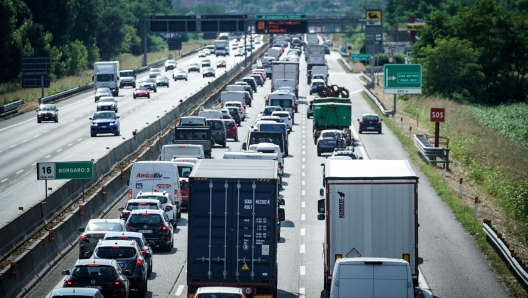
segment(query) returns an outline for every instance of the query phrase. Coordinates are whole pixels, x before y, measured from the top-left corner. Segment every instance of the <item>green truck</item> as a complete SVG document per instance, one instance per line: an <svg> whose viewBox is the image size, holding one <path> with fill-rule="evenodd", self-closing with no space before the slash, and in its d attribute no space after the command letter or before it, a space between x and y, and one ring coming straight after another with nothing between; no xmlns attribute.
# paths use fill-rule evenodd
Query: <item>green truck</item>
<svg viewBox="0 0 528 298"><path fill-rule="evenodd" d="M351 115L352 111L352 105L349 99L339 98L316 98L312 104L313 114L313 131L314 143L316 143L322 130L328 129L349 130L352 123Z"/></svg>

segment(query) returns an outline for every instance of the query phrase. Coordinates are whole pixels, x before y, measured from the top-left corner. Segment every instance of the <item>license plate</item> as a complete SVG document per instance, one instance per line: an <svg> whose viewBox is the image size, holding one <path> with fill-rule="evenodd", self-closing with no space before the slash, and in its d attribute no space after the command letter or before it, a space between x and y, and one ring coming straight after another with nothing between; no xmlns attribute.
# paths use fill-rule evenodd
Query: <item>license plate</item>
<svg viewBox="0 0 528 298"><path fill-rule="evenodd" d="M107 126L102 126L102 128L107 128Z"/></svg>
<svg viewBox="0 0 528 298"><path fill-rule="evenodd" d="M372 130L376 128L373 127L367 127L367 129Z"/></svg>
<svg viewBox="0 0 528 298"><path fill-rule="evenodd" d="M119 264L122 269L125 269L126 265L126 263L119 263Z"/></svg>
<svg viewBox="0 0 528 298"><path fill-rule="evenodd" d="M102 290L102 286L85 286L85 288L93 288L97 289Z"/></svg>
<svg viewBox="0 0 528 298"><path fill-rule="evenodd" d="M153 233L153 231L151 230L138 230L138 232L143 233Z"/></svg>

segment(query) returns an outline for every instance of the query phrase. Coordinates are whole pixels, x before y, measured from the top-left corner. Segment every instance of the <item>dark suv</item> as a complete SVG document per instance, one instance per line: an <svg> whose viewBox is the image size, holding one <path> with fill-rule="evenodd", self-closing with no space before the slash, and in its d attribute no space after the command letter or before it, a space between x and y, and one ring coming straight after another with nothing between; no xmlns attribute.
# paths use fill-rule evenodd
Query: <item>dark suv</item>
<svg viewBox="0 0 528 298"><path fill-rule="evenodd" d="M148 266L146 261L142 254L137 242L133 240L100 240L93 253L92 259L112 259L116 260L121 268L126 272L131 272L127 276L130 283L130 287L138 290L140 297L144 297L147 291L147 286L148 280L147 276L148 270Z"/></svg>
<svg viewBox="0 0 528 298"><path fill-rule="evenodd" d="M124 220L120 219L91 219L87 224L86 228L79 228L78 231L82 234L80 239L79 250L79 259L88 258L90 257L85 255L88 253L92 253L99 240L103 239L106 233L111 231L118 232L126 231L126 225Z"/></svg>
<svg viewBox="0 0 528 298"><path fill-rule="evenodd" d="M163 247L166 252L171 252L173 245L173 228L175 224L175 219L169 219L165 212L161 210L133 210L126 223L129 231L142 233L148 241L154 241L158 247Z"/></svg>
<svg viewBox="0 0 528 298"><path fill-rule="evenodd" d="M360 134L365 131L371 131L378 132L378 134L382 134L382 121L377 114L363 114L361 118L362 119L358 119L359 123L359 132Z"/></svg>
<svg viewBox="0 0 528 298"><path fill-rule="evenodd" d="M146 261L148 268L147 277L150 277L153 268L152 251L151 245L153 246L156 244L152 241L147 241L143 234L135 232L107 232L103 240L134 240L138 245L141 250L141 252Z"/></svg>
<svg viewBox="0 0 528 298"><path fill-rule="evenodd" d="M63 287L67 288L76 287L87 287L99 289L105 297L119 297L124 298L129 296L129 291L130 283L126 275L130 275L132 272L123 270L119 265L116 260L110 259L91 259L89 260L77 260L77 261L71 270L66 270L62 271L62 275L68 276L64 280Z"/></svg>
<svg viewBox="0 0 528 298"><path fill-rule="evenodd" d="M248 77L243 77L242 80L250 85L253 91L253 92L257 92L257 84L254 78L250 76Z"/></svg>
<svg viewBox="0 0 528 298"><path fill-rule="evenodd" d="M224 125L222 119L206 119L206 121L211 130L211 135L215 143L220 145L225 148L226 146L227 133Z"/></svg>

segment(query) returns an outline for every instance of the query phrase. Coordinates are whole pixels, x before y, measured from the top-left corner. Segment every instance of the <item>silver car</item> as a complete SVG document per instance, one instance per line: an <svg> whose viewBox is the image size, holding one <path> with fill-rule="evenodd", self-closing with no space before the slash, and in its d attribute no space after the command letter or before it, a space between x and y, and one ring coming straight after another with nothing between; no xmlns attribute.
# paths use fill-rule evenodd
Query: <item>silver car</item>
<svg viewBox="0 0 528 298"><path fill-rule="evenodd" d="M102 88L97 88L94 93L95 93L95 102L97 103L101 97L112 97L112 94L110 89L106 87Z"/></svg>
<svg viewBox="0 0 528 298"><path fill-rule="evenodd" d="M149 78L155 78L161 75L161 71L160 70L156 68L152 68L149 73Z"/></svg>
<svg viewBox="0 0 528 298"><path fill-rule="evenodd" d="M174 81L180 80L184 80L187 81L188 79L188 75L186 70L184 69L178 68L173 71L173 77Z"/></svg>
<svg viewBox="0 0 528 298"><path fill-rule="evenodd" d="M113 111L117 113L118 111L118 102L112 97L106 97L106 96L100 98L98 103L97 106L97 111Z"/></svg>

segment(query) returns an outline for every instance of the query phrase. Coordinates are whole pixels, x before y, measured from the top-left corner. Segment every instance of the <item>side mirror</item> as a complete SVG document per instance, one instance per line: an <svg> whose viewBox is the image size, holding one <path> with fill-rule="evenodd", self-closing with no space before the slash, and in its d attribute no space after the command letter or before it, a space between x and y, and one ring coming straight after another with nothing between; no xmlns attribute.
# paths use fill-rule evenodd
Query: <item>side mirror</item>
<svg viewBox="0 0 528 298"><path fill-rule="evenodd" d="M58 112L60 110L58 109L55 111Z"/></svg>
<svg viewBox="0 0 528 298"><path fill-rule="evenodd" d="M317 203L318 205L318 213L320 214L324 214L325 212L325 199L320 199L320 201L319 199Z"/></svg>
<svg viewBox="0 0 528 298"><path fill-rule="evenodd" d="M123 211L124 209L124 207L122 207L118 208L119 211Z"/></svg>
<svg viewBox="0 0 528 298"><path fill-rule="evenodd" d="M94 76L92 76L92 81L94 81Z"/></svg>
<svg viewBox="0 0 528 298"><path fill-rule="evenodd" d="M36 109L36 112L39 112L39 109Z"/></svg>
<svg viewBox="0 0 528 298"><path fill-rule="evenodd" d="M145 253L145 258L148 258L152 256L152 254L150 253Z"/></svg>
<svg viewBox="0 0 528 298"><path fill-rule="evenodd" d="M80 228L79 227L78 232L83 233L85 230L85 228Z"/></svg>
<svg viewBox="0 0 528 298"><path fill-rule="evenodd" d="M94 120L91 118L89 118L89 120Z"/></svg>
<svg viewBox="0 0 528 298"><path fill-rule="evenodd" d="M324 190L322 187L320 190L320 196L323 197L324 195Z"/></svg>
<svg viewBox="0 0 528 298"><path fill-rule="evenodd" d="M129 186L130 182L130 180L127 180L126 185Z"/></svg>
<svg viewBox="0 0 528 298"><path fill-rule="evenodd" d="M248 144L244 143L242 145L242 150L247 150L247 145Z"/></svg>
<svg viewBox="0 0 528 298"><path fill-rule="evenodd" d="M148 240L148 244L151 246L155 246L156 245L154 241L150 240L149 242Z"/></svg>
<svg viewBox="0 0 528 298"><path fill-rule="evenodd" d="M125 276L129 276L132 275L131 271L129 270L125 270L124 274Z"/></svg>
<svg viewBox="0 0 528 298"><path fill-rule="evenodd" d="M278 210L279 220L281 221L285 221L285 209L283 208L279 208Z"/></svg>
<svg viewBox="0 0 528 298"><path fill-rule="evenodd" d="M116 118L120 118L120 116L116 116Z"/></svg>
<svg viewBox="0 0 528 298"><path fill-rule="evenodd" d="M362 158L364 157L359 157L360 160L364 159Z"/></svg>
<svg viewBox="0 0 528 298"><path fill-rule="evenodd" d="M176 220L172 219L170 219L169 222L173 227L176 226Z"/></svg>
<svg viewBox="0 0 528 298"><path fill-rule="evenodd" d="M318 220L325 220L325 215L323 214L318 214L317 217Z"/></svg>
<svg viewBox="0 0 528 298"><path fill-rule="evenodd" d="M165 211L171 211L172 209L172 207L170 206L166 206L165 209Z"/></svg>
<svg viewBox="0 0 528 298"><path fill-rule="evenodd" d="M278 199L279 206L284 206L285 204L285 199L281 198Z"/></svg>
<svg viewBox="0 0 528 298"><path fill-rule="evenodd" d="M379 120L382 121L384 120L380 118Z"/></svg>
<svg viewBox="0 0 528 298"><path fill-rule="evenodd" d="M89 258L92 256L93 252L93 251L89 252L85 252L84 254L84 257Z"/></svg>
<svg viewBox="0 0 528 298"><path fill-rule="evenodd" d="M64 275L70 275L70 270L63 270L61 274Z"/></svg>

